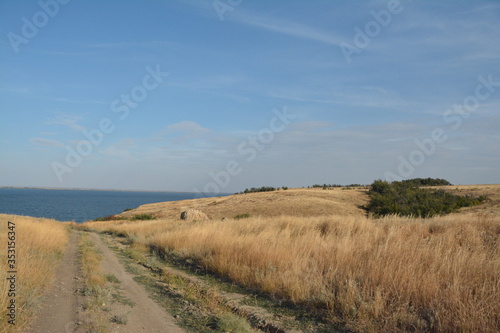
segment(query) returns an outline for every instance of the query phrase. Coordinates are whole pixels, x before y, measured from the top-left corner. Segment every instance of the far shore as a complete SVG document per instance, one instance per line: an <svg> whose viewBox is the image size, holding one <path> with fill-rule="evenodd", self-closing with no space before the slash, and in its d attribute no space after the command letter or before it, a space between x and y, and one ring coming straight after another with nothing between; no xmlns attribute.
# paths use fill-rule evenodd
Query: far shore
<svg viewBox="0 0 500 333"><path fill-rule="evenodd" d="M27 187L19 186L0 186L0 189L28 189L51 190L66 190L89 191L95 191L130 192L141 192L164 193L194 193L196 192L178 191L169 191L149 190L145 190L123 189L108 189L86 188L73 188L51 187L33 187L25 186ZM230 193L221 193L221 195L225 195Z"/></svg>

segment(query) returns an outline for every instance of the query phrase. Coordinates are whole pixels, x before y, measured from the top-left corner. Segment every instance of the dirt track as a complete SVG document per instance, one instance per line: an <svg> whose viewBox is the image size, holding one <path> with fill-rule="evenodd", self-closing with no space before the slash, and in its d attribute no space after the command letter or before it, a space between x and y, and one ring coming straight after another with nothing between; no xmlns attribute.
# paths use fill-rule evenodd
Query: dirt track
<svg viewBox="0 0 500 333"><path fill-rule="evenodd" d="M183 330L175 325L173 318L168 314L154 301L149 296L145 289L133 279L133 275L125 271L123 266L118 260L114 252L108 248L97 234L91 233L91 239L102 254L101 269L104 274L113 274L120 282L120 286L121 296L136 304L131 307L125 306L114 305L114 311L122 311L127 313L127 321L126 325L115 325L111 331L116 332L165 332L172 333L183 332Z"/></svg>
<svg viewBox="0 0 500 333"><path fill-rule="evenodd" d="M174 323L174 319L162 308L150 298L142 286L133 280L133 275L125 271L124 267L118 260L114 252L107 247L96 233L92 233L90 237L102 255L101 268L103 274L113 275L120 281L114 286L119 292L121 298L128 300L125 305L118 302L106 305L109 310L109 320L106 324L108 332L148 332L155 333L159 332L176 333L184 331ZM38 315L34 320L28 333L77 333L88 332L85 328L85 321L92 320L84 310L85 297L79 292L83 286L83 279L80 272L80 265L78 253L78 232L72 231L70 235L70 241L67 249L56 272L56 279L44 300L44 304ZM115 314L121 315L127 319L120 323L114 323L110 318Z"/></svg>

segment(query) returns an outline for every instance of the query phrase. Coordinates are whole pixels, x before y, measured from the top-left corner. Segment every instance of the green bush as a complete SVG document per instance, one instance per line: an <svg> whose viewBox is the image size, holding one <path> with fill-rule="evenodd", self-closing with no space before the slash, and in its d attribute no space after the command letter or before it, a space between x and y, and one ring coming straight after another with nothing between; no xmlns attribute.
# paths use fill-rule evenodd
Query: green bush
<svg viewBox="0 0 500 333"><path fill-rule="evenodd" d="M156 219L156 217L150 214L144 213L142 214L138 214L134 215L131 219L132 221L141 220L152 220Z"/></svg>
<svg viewBox="0 0 500 333"><path fill-rule="evenodd" d="M265 192L275 191L278 189L274 187L270 187L264 186L263 187L257 188L252 187L251 189L245 189L242 193L248 193Z"/></svg>
<svg viewBox="0 0 500 333"><path fill-rule="evenodd" d="M97 218L93 221L111 221L122 220L122 218L118 216L114 215L108 215L110 216L100 217Z"/></svg>
<svg viewBox="0 0 500 333"><path fill-rule="evenodd" d="M353 188L356 187L363 187L367 185L357 184L350 184L346 185L336 184L327 184L319 185L321 184L316 184L308 187L309 188L321 188L325 189L330 188L349 187Z"/></svg>
<svg viewBox="0 0 500 333"><path fill-rule="evenodd" d="M467 207L479 204L485 200L486 196L475 197L454 195L443 190L427 189L423 189L418 186L422 185L421 179L389 183L381 180L376 180L371 186L369 191L370 201L367 208L376 217L392 214L404 216L429 217L448 214L457 210L462 207ZM438 179L436 183L442 184L447 181ZM425 186L433 182L425 179Z"/></svg>
<svg viewBox="0 0 500 333"><path fill-rule="evenodd" d="M244 213L246 214L240 214L233 217L234 219L238 219L249 218L251 215L248 213Z"/></svg>
<svg viewBox="0 0 500 333"><path fill-rule="evenodd" d="M313 188L320 188L337 187L342 187L342 185L338 184L327 184L319 185L321 184L317 184L310 186Z"/></svg>
<svg viewBox="0 0 500 333"><path fill-rule="evenodd" d="M452 185L450 182L444 179L436 178L413 178L415 179L404 180L401 182L412 184L416 186L447 186Z"/></svg>

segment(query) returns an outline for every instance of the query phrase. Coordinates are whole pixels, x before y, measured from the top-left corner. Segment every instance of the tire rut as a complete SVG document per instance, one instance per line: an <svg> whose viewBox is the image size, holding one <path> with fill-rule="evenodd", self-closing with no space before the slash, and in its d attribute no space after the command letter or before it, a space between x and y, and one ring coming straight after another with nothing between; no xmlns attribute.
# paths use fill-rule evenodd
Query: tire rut
<svg viewBox="0 0 500 333"><path fill-rule="evenodd" d="M133 306L113 305L112 307L114 311L126 313L126 324L116 325L112 328L114 332L149 332L154 333L158 332L167 333L172 333L183 332L185 331L175 324L175 319L171 316L151 298L145 289L133 279L133 275L127 272L119 261L114 252L107 247L97 233L90 233L90 237L102 255L101 270L104 274L113 275L119 280L119 288L120 296L130 301Z"/></svg>

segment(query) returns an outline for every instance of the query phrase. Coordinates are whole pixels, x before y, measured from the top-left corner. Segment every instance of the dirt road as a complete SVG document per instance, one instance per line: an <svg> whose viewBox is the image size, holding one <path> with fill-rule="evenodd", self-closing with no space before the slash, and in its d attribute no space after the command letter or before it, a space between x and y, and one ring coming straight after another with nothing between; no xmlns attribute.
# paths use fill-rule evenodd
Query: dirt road
<svg viewBox="0 0 500 333"><path fill-rule="evenodd" d="M91 233L90 238L102 255L101 268L103 274L116 277L117 280L113 284L114 291L118 294L119 301L104 304L108 310L106 324L108 332L119 332L178 333L184 331L174 323L174 319L162 308L150 298L146 290L133 279L133 275L125 271L124 267L118 260L114 252L108 248L97 234ZM84 280L81 275L78 251L78 234L75 230L70 233L70 241L66 252L63 257L60 265L56 272L56 279L51 289L43 301L44 305L31 327L26 333L80 333L87 332L85 322L92 319L84 310L85 298L80 292L84 286Z"/></svg>
<svg viewBox="0 0 500 333"><path fill-rule="evenodd" d="M102 254L101 269L104 274L115 276L119 281L120 293L122 298L128 299L130 303L135 305L130 306L122 305L123 310L126 315L126 325L121 324L113 327L113 331L118 332L155 332L172 333L185 332L175 324L174 319L168 314L154 301L150 298L146 290L134 280L132 275L124 270L123 266L118 260L114 252L108 248L97 234L91 233L91 239ZM120 311L120 309L114 309L114 311ZM119 308L119 305L114 306Z"/></svg>

